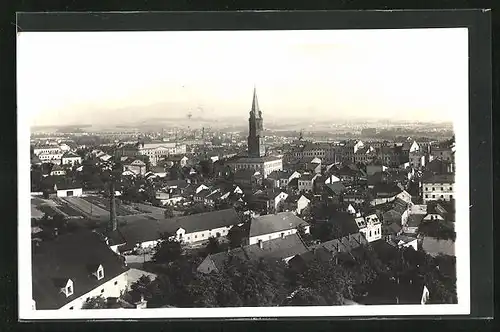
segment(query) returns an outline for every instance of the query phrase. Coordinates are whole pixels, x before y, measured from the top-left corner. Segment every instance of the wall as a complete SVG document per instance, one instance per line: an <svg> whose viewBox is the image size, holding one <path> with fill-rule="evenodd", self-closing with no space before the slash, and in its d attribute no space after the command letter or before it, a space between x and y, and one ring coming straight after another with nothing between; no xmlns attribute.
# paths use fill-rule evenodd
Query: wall
<svg viewBox="0 0 500 332"><path fill-rule="evenodd" d="M201 241L205 241L209 239L211 236L216 237L216 233L220 233L220 237L227 236L228 232L231 228L233 226L228 226L230 227L222 227L210 230L206 230L197 232L183 234L182 239L184 243L193 243Z"/></svg>
<svg viewBox="0 0 500 332"><path fill-rule="evenodd" d="M281 237L281 233L284 233L285 236L290 235L297 233L297 231L294 227L293 229L284 230L268 234L259 235L259 236L250 237L248 240L248 244L250 245L254 244L258 244L259 240L263 240L261 241L264 242L271 240L276 239Z"/></svg>
<svg viewBox="0 0 500 332"><path fill-rule="evenodd" d="M304 208L305 209L309 204L310 202L311 201L303 196L301 196L297 202L297 207L296 212L300 214Z"/></svg>
<svg viewBox="0 0 500 332"><path fill-rule="evenodd" d="M78 188L76 189L58 190L57 191L57 196L60 197L67 197L67 192L69 191L73 191L73 196L77 197L82 196L83 192L82 193L82 188Z"/></svg>
<svg viewBox="0 0 500 332"><path fill-rule="evenodd" d="M454 196L454 183L423 183L423 189L422 196L424 203L435 200L441 200L450 201Z"/></svg>
<svg viewBox="0 0 500 332"><path fill-rule="evenodd" d="M368 242L372 242L381 239L381 225L382 224L379 223L372 225L367 225L367 227L360 229L360 233L364 233L363 234Z"/></svg>
<svg viewBox="0 0 500 332"><path fill-rule="evenodd" d="M111 297L119 297L128 287L127 271L110 280L96 288L74 300L59 309L66 310L70 310L71 307L76 310L81 308L87 299L88 298L96 297L100 295L104 298ZM78 284L74 284L74 288L77 290ZM106 273L106 270L103 271ZM100 291L105 290L102 292Z"/></svg>

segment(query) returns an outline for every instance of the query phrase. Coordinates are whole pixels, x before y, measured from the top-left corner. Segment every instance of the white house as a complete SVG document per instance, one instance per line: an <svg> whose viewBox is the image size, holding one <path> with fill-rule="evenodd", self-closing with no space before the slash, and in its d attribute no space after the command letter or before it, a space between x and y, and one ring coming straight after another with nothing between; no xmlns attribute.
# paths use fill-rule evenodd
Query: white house
<svg viewBox="0 0 500 332"><path fill-rule="evenodd" d="M81 186L68 185L62 184L58 185L56 184L54 189L56 190L57 196L58 197L78 197L82 196L83 192L83 190Z"/></svg>
<svg viewBox="0 0 500 332"><path fill-rule="evenodd" d="M250 223L250 228L248 242L250 245L258 243L261 241L265 242L274 239L297 233L297 228L301 224L304 228L306 233L309 233L309 224L295 215L293 212L279 212L281 213L263 215L253 218Z"/></svg>
<svg viewBox="0 0 500 332"><path fill-rule="evenodd" d="M60 235L58 235L57 241L41 241L35 246L32 263L33 269L32 275L33 281L33 306L38 310L50 309L75 310L81 309L85 303L94 297L100 296L106 299L112 297L118 297L126 291L128 286L127 273L129 269L122 258L111 251L102 238L94 232L86 231Z"/></svg>
<svg viewBox="0 0 500 332"><path fill-rule="evenodd" d="M339 182L341 182L341 179L338 177L334 175L328 175L325 180L324 183L327 184L331 184Z"/></svg>
<svg viewBox="0 0 500 332"><path fill-rule="evenodd" d="M138 247L145 248L153 248L162 238L162 234L171 234L174 239L182 243L190 245L206 242L211 237L217 238L226 236L231 228L235 225L241 223L237 214L234 209L221 210L171 218L158 220L152 220L147 218L134 222L130 222L120 227L118 232L114 232L108 235L108 242L112 250L122 252L126 252Z"/></svg>
<svg viewBox="0 0 500 332"><path fill-rule="evenodd" d="M58 150L58 152L43 152L38 155L38 157L42 163L48 163L59 164L61 163L61 159L63 155L62 151Z"/></svg>
<svg viewBox="0 0 500 332"><path fill-rule="evenodd" d="M381 223L376 214L372 214L364 217L356 217L355 220L357 227L358 225L359 232L363 234L368 242L372 242L381 239L382 231L381 227Z"/></svg>
<svg viewBox="0 0 500 332"><path fill-rule="evenodd" d="M310 203L310 199L309 199L303 195L301 195L299 199L297 201L297 207L296 212L297 214L301 214L304 209L308 207Z"/></svg>
<svg viewBox="0 0 500 332"><path fill-rule="evenodd" d="M61 161L62 165L78 165L82 163L82 158L78 155L74 153L70 152L66 152L61 158Z"/></svg>
<svg viewBox="0 0 500 332"><path fill-rule="evenodd" d="M58 165L54 165L50 173L51 176L62 176L66 174L66 172L62 167Z"/></svg>

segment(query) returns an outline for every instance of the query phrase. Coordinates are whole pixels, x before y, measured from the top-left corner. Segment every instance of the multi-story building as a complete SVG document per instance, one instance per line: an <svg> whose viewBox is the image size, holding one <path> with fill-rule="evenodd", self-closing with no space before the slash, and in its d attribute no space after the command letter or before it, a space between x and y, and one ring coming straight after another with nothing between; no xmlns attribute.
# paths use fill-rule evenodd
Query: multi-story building
<svg viewBox="0 0 500 332"><path fill-rule="evenodd" d="M159 161L164 159L171 155L177 155L186 153L186 145L173 142L163 142L159 143L139 143L132 145L126 145L118 149L117 152L118 155L128 157L147 156L152 166L156 166Z"/></svg>
<svg viewBox="0 0 500 332"><path fill-rule="evenodd" d="M440 200L449 201L454 200L454 183L455 181L454 174L450 173L451 174L437 174L428 176L422 180L422 196L424 204L430 201Z"/></svg>
<svg viewBox="0 0 500 332"><path fill-rule="evenodd" d="M376 214L372 214L364 217L360 216L355 218L356 225L357 225L360 233L362 233L368 242L372 242L381 239L382 231L381 227L381 223Z"/></svg>

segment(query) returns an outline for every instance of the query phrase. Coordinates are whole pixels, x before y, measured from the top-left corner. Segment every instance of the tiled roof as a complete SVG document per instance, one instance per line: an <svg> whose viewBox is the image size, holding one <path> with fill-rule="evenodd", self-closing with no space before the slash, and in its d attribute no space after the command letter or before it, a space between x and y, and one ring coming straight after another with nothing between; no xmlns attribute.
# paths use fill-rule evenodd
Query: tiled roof
<svg viewBox="0 0 500 332"><path fill-rule="evenodd" d="M224 227L232 226L240 223L239 217L234 209L221 210L201 213L185 216L180 216L172 218L158 220L154 219L145 218L135 221L128 221L128 223L122 226L119 226L117 231L108 235L117 243L123 243L123 240L128 243L141 243L147 241L151 241L160 239L162 233L175 233L179 228L183 228L187 234L195 232L209 230Z"/></svg>
<svg viewBox="0 0 500 332"><path fill-rule="evenodd" d="M293 229L302 224L308 224L304 221L291 212L279 212L281 213L264 215L251 219L250 231L249 236L251 237L274 233L277 232L290 229Z"/></svg>
<svg viewBox="0 0 500 332"><path fill-rule="evenodd" d="M33 285L33 299L35 300L37 309L57 309L92 290L128 270L121 258L108 248L105 242L95 233L87 231L82 231L71 234L61 235L50 241L42 241L39 246L34 248L32 277ZM60 292L59 279L64 285L69 278L73 281L73 295L67 297ZM102 265L104 270L104 277L101 281L93 277L89 267Z"/></svg>
<svg viewBox="0 0 500 332"><path fill-rule="evenodd" d="M418 227L422 221L425 216L425 214L412 214L408 216L408 220L407 221L406 226L411 227Z"/></svg>
<svg viewBox="0 0 500 332"><path fill-rule="evenodd" d="M364 245L368 244L368 242L364 236L360 233L355 233L343 237L338 239L336 239L322 243L318 245L314 246L314 248L324 248L333 255L343 252L349 252L355 248Z"/></svg>
<svg viewBox="0 0 500 332"><path fill-rule="evenodd" d="M431 175L426 177L421 181L424 183L453 183L455 182L455 178L453 173L449 173L451 174L439 174Z"/></svg>
<svg viewBox="0 0 500 332"><path fill-rule="evenodd" d="M254 260L263 259L278 260L287 258L306 253L307 249L302 240L295 233L284 237L262 242L262 248L260 248L258 244L249 245L234 249L228 252L222 252L206 257L212 261L219 271L223 270L225 262L232 256L235 256L245 260Z"/></svg>

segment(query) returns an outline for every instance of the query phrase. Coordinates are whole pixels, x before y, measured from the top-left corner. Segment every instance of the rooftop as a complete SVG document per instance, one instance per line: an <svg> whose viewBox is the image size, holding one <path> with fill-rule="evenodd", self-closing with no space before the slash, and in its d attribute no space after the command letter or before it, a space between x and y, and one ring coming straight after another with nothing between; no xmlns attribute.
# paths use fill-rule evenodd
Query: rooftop
<svg viewBox="0 0 500 332"><path fill-rule="evenodd" d="M262 248L260 248L258 244L249 245L234 249L228 252L222 252L209 256L209 257L215 265L219 271L223 269L225 263L231 256L235 256L247 260L269 259L276 260L283 259L306 253L307 249L303 242L298 235L293 234L284 237L262 242Z"/></svg>
<svg viewBox="0 0 500 332"><path fill-rule="evenodd" d="M128 221L128 223L122 226L119 226L117 231L108 235L114 244L129 243L133 244L156 240L161 238L162 233L174 233L181 228L185 230L186 234L204 230L208 230L235 225L239 223L239 217L234 209L223 210L194 214L186 216L179 216L172 218L156 220L145 217L135 221Z"/></svg>
<svg viewBox="0 0 500 332"><path fill-rule="evenodd" d="M455 178L453 173L448 173L450 174L439 174L429 175L423 178L422 182L425 183L453 183L455 182Z"/></svg>
<svg viewBox="0 0 500 332"><path fill-rule="evenodd" d="M279 212L281 213L264 215L251 219L250 231L249 236L251 237L263 235L277 232L290 229L293 229L302 224L308 224L304 221L291 212Z"/></svg>
<svg viewBox="0 0 500 332"><path fill-rule="evenodd" d="M281 160L281 158L280 157L272 156L256 157L252 157L244 156L245 157L234 158L236 159L230 161L230 163L234 164L241 163L249 164L256 163L261 163Z"/></svg>
<svg viewBox="0 0 500 332"><path fill-rule="evenodd" d="M61 235L50 241L42 241L39 246L34 248L32 277L33 285L33 297L36 302L37 309L57 309L101 285L128 270L121 258L113 252L97 234L89 231L81 231L76 233ZM73 280L73 294L68 297L61 293L60 281L65 284L68 279ZM92 276L91 267L103 265L104 273L104 279L98 280Z"/></svg>

